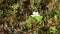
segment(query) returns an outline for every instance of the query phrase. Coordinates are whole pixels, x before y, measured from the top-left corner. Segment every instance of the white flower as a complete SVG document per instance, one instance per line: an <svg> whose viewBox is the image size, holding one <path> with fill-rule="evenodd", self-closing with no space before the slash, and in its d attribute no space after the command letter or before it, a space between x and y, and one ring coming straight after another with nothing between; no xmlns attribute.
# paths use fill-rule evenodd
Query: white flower
<svg viewBox="0 0 60 34"><path fill-rule="evenodd" d="M37 12L33 12L33 15L31 15L32 17L39 16L39 13Z"/></svg>

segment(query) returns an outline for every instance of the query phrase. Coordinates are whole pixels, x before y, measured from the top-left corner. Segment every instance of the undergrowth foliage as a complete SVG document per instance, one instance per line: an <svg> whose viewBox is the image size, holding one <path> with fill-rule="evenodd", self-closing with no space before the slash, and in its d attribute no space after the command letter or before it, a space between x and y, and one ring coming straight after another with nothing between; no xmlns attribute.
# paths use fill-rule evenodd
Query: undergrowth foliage
<svg viewBox="0 0 60 34"><path fill-rule="evenodd" d="M60 34L59 31L60 33L60 0L0 0L0 31L1 33L0 34Z"/></svg>

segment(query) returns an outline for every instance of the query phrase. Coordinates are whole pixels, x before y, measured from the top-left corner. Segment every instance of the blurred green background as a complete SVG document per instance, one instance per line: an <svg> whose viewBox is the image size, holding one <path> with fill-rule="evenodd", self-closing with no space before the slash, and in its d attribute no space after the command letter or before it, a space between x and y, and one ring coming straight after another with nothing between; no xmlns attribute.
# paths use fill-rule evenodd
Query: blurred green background
<svg viewBox="0 0 60 34"><path fill-rule="evenodd" d="M60 0L0 0L0 34L60 34ZM36 14L34 15L33 12L37 12L40 13L38 14L39 16L36 15ZM33 15L33 16L30 15ZM33 17L34 16L34 17Z"/></svg>

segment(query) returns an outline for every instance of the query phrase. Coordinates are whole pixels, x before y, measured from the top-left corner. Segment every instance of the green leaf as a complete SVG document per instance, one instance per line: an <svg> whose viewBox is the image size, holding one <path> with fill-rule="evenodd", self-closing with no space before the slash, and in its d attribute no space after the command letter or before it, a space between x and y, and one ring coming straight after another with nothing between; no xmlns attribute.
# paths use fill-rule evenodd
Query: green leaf
<svg viewBox="0 0 60 34"><path fill-rule="evenodd" d="M35 17L38 22L41 21L42 17L43 16L39 16Z"/></svg>
<svg viewBox="0 0 60 34"><path fill-rule="evenodd" d="M32 27L31 23L29 24L27 24L28 29L31 29Z"/></svg>
<svg viewBox="0 0 60 34"><path fill-rule="evenodd" d="M57 15L55 15L54 18L57 23Z"/></svg>
<svg viewBox="0 0 60 34"><path fill-rule="evenodd" d="M16 8L17 10L19 6L19 3L13 5L11 6L15 12Z"/></svg>
<svg viewBox="0 0 60 34"><path fill-rule="evenodd" d="M51 26L50 28L50 32L56 32L57 31L56 26Z"/></svg>

